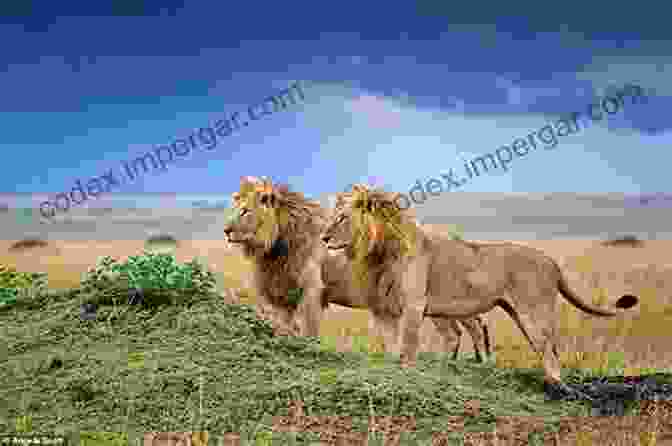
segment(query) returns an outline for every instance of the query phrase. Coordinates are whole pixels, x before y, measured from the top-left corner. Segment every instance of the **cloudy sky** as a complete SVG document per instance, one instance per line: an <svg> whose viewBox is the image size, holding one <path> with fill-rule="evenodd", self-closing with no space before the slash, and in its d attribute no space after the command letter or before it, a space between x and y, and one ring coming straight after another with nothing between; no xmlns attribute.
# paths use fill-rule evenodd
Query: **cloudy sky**
<svg viewBox="0 0 672 446"><path fill-rule="evenodd" d="M266 175L313 195L343 190L346 185L375 175L387 187L400 191L452 168L460 170L465 159L497 149L573 111L583 111L588 103L630 82L646 90L647 104L627 105L613 116L562 139L554 150L537 151L512 163L508 172L479 177L462 187L464 191L515 192L640 192L669 191L672 161L671 74L670 42L672 33L666 14L642 1L622 7L609 3L568 1L544 6L538 2L506 2L481 5L474 2L399 2L190 2L134 0L129 7L106 7L106 2L19 11L0 19L1 64L0 79L0 149L5 157L0 192L52 194L70 190L77 179L88 181L146 152L239 111L300 80L306 100L219 140L214 151L197 151L165 169L115 189L111 194L159 193L220 194L236 190L241 175Z"/></svg>

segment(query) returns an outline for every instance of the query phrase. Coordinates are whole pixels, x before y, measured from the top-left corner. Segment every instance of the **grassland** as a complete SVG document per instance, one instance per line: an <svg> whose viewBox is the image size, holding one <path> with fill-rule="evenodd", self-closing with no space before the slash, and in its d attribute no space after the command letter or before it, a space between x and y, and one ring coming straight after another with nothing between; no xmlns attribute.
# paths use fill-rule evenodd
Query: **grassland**
<svg viewBox="0 0 672 446"><path fill-rule="evenodd" d="M76 291L83 272L105 254L121 259L140 253L145 246L141 241L53 243L18 251L7 241L0 246L1 262L24 271L48 272L51 291L47 297L0 310L0 359L0 409L0 432L15 432L17 417L31 417L33 432L92 435L96 432L127 432L132 444L146 431L209 431L212 440L230 438L233 445L238 433L263 445L265 441L327 442L339 435L356 445L363 437L407 432L405 441L428 439L486 445L494 430L525 445L561 437L561 445L593 440L594 444L657 444L664 444L663 435L672 431L669 421L638 417L638 406L631 407L631 416L617 421L590 417L590 407L576 403L546 401L542 391L539 365L512 322L496 309L490 316L496 359L483 365L472 363L468 337L463 344L466 354L456 362L436 351L437 335L429 322L422 328L423 350L416 369L399 369L397 359L380 353L380 341L369 336L367 312L331 308L322 327L320 339L275 337L269 324L256 318L253 307L256 297L247 290L247 265L218 241L192 241L152 248L172 251L180 262L200 257L218 277L218 293L196 296L186 305L169 306L150 311L124 305L102 305L96 321L79 321L79 305L86 297ZM563 304L561 326L567 342L561 353L566 378L593 375L633 375L670 370L671 357L665 335L672 316L672 271L666 264L672 243L657 241L638 246L606 246L593 242L541 242L534 243L561 261L574 287L598 304L625 292L639 296L643 304L631 318L605 321L592 319ZM241 303L231 304L221 296L230 295L233 289Z"/></svg>

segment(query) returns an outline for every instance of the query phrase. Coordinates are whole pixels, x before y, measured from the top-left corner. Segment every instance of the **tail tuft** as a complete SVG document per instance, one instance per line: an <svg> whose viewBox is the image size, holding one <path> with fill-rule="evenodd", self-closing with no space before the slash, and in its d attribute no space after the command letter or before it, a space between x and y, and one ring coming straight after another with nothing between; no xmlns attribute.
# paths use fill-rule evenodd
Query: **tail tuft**
<svg viewBox="0 0 672 446"><path fill-rule="evenodd" d="M618 299L615 304L615 307L621 309L629 309L635 306L639 303L639 299L634 295L626 294Z"/></svg>

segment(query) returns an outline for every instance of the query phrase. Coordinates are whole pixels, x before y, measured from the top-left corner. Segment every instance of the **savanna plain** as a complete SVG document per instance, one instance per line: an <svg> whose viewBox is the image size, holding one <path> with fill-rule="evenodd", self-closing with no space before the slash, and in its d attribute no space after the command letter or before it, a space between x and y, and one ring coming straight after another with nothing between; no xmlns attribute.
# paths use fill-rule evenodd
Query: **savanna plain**
<svg viewBox="0 0 672 446"><path fill-rule="evenodd" d="M632 402L623 416L596 416L588 403L547 400L543 393L540 364L513 322L499 309L488 314L494 357L481 364L474 361L470 336L465 332L457 361L439 351L440 339L430 321L423 323L421 352L416 368L400 369L398 359L382 353L382 342L369 334L369 313L333 306L326 312L319 339L283 336L255 312L255 296L250 290L249 265L221 239L180 240L168 234L148 240L0 240L0 264L20 271L47 273L49 291L43 295L21 295L15 304L0 307L0 433L28 432L65 435L77 444L140 444L144 432L208 432L210 444L499 444L672 445L672 402ZM562 301L561 322L563 379L572 382L596 376L655 375L672 383L672 356L669 343L672 318L672 241L625 238L614 240L527 240L518 242L541 249L561 264L575 290L600 305L629 292L641 298L641 305L628 316L602 320L585 315ZM179 264L197 259L214 274L216 281L214 292L193 293L169 304L151 308L129 305L124 299L104 299L81 286L84 274L106 255L123 262L144 252L172 255ZM80 305L93 299L99 302L95 320L81 321ZM428 225L428 231L449 231L446 225Z"/></svg>

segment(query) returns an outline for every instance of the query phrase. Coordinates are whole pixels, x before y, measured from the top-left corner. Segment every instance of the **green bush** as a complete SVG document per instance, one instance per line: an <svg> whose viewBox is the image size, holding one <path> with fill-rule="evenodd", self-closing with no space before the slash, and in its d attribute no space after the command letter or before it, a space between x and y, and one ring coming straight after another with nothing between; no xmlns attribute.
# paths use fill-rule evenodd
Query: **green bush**
<svg viewBox="0 0 672 446"><path fill-rule="evenodd" d="M18 299L22 297L31 298L46 291L47 285L47 275L44 273L34 273L20 272L11 267L0 265L0 307L16 303Z"/></svg>
<svg viewBox="0 0 672 446"><path fill-rule="evenodd" d="M131 256L127 261L122 263L108 256L102 258L96 266L87 272L80 285L80 290L85 293L94 294L99 297L98 302L117 298L126 299L131 290L140 290L150 301L153 295L168 295L173 292L190 295L199 294L207 294L215 291L216 280L214 274L206 269L196 260L182 264L177 263L173 255L164 253L154 253L146 251L140 256Z"/></svg>

